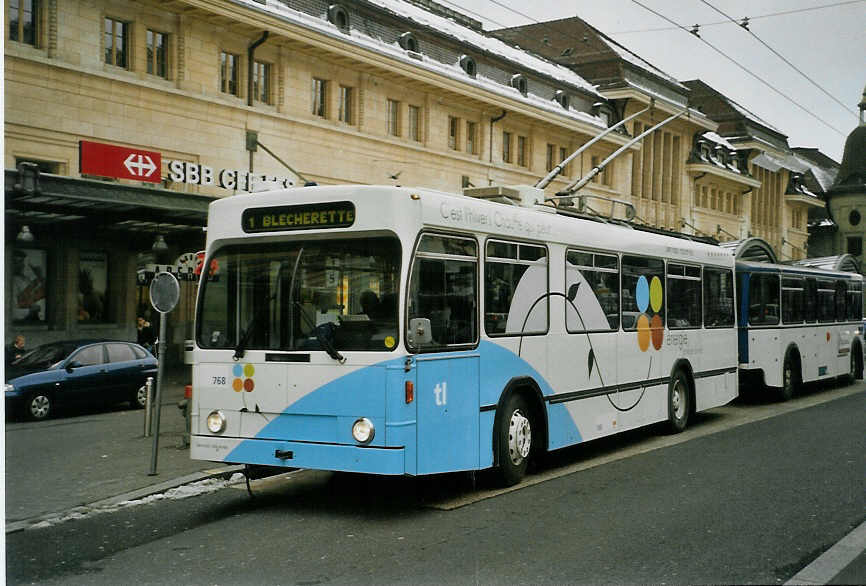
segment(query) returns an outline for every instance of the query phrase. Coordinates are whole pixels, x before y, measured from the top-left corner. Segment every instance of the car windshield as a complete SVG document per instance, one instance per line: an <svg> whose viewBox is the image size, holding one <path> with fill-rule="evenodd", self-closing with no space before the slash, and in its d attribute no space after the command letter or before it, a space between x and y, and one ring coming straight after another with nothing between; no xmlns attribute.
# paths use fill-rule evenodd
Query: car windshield
<svg viewBox="0 0 866 586"><path fill-rule="evenodd" d="M76 347L65 344L58 344L54 343L39 346L28 352L17 361L14 365L29 368L48 368L65 359L72 351Z"/></svg>
<svg viewBox="0 0 866 586"><path fill-rule="evenodd" d="M208 270L200 292L197 336L199 347L206 348L265 350L320 350L324 349L386 351L394 349L397 343L398 299L400 268L400 244L395 236L272 243L252 242L224 247L213 254L207 264Z"/></svg>

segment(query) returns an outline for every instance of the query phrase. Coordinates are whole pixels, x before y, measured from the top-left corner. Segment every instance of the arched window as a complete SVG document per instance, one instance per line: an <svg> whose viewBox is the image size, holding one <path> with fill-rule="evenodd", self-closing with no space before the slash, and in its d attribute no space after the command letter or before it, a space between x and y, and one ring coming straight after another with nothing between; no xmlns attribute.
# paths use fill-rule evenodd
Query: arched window
<svg viewBox="0 0 866 586"><path fill-rule="evenodd" d="M340 4L331 4L328 9L328 21L344 32L349 32L349 12Z"/></svg>
<svg viewBox="0 0 866 586"><path fill-rule="evenodd" d="M420 52L418 40L412 32L405 32L399 37L398 42L399 44L404 50L413 52L418 53Z"/></svg>
<svg viewBox="0 0 866 586"><path fill-rule="evenodd" d="M570 99L568 94L563 90L556 90L554 97L554 100L561 106L565 109L569 109L570 103Z"/></svg>
<svg viewBox="0 0 866 586"><path fill-rule="evenodd" d="M518 90L522 95L526 96L528 92L528 86L526 78L521 74L516 74L511 77L510 82L512 87Z"/></svg>
<svg viewBox="0 0 866 586"><path fill-rule="evenodd" d="M466 74L473 78L475 78L477 74L477 66L475 60L471 57L464 54L459 58L459 64Z"/></svg>

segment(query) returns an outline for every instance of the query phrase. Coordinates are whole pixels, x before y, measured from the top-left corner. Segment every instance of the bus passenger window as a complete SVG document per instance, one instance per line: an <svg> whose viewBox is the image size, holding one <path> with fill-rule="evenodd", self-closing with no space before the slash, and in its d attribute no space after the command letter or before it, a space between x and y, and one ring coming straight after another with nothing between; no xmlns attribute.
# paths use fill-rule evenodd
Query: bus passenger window
<svg viewBox="0 0 866 586"><path fill-rule="evenodd" d="M682 328L697 328L701 326L701 287L700 268L686 265L669 264L667 280L667 321L668 327L673 329Z"/></svg>
<svg viewBox="0 0 866 586"><path fill-rule="evenodd" d="M709 328L716 327L729 327L734 325L734 298L733 275L732 271L728 270L704 267L703 276L704 325Z"/></svg>
<svg viewBox="0 0 866 586"><path fill-rule="evenodd" d="M651 329L662 328L664 323L665 301L665 277L664 264L663 260L632 256L622 256L621 286L622 292L621 306L622 310L622 329L628 331L634 331L645 325Z"/></svg>
<svg viewBox="0 0 866 586"><path fill-rule="evenodd" d="M835 283L835 315L836 321L845 321L847 314L846 301L847 303L847 283L843 280L837 280Z"/></svg>
<svg viewBox="0 0 866 586"><path fill-rule="evenodd" d="M847 321L858 321L862 319L862 286L860 282L851 280L847 282L847 293L848 297L847 308L848 309L847 316Z"/></svg>
<svg viewBox="0 0 866 586"><path fill-rule="evenodd" d="M566 330L571 333L589 331L617 330L619 326L619 276L617 256L569 250L566 256L566 291L570 290L574 284L578 285L576 297L572 300L566 302Z"/></svg>
<svg viewBox="0 0 866 586"><path fill-rule="evenodd" d="M829 280L819 280L817 283L818 289L817 293L818 297L818 322L827 323L835 321L835 289L834 282Z"/></svg>
<svg viewBox="0 0 866 586"><path fill-rule="evenodd" d="M484 290L485 294L484 324L487 335L515 335L545 333L548 328L548 260L546 248L529 244L494 241L488 241L486 249Z"/></svg>
<svg viewBox="0 0 866 586"><path fill-rule="evenodd" d="M476 343L478 337L477 318L477 245L473 239L426 234L420 239L413 266L410 283L407 314L409 320L416 318L425 318L430 320L433 341L430 348L426 346L423 350Z"/></svg>
<svg viewBox="0 0 866 586"><path fill-rule="evenodd" d="M783 278L782 283L782 321L787 324L798 323L802 323L804 319L803 296L804 298L803 279L797 278Z"/></svg>
<svg viewBox="0 0 866 586"><path fill-rule="evenodd" d="M804 318L807 323L813 323L817 321L818 317L818 302L817 281L813 278L805 278L804 297Z"/></svg>
<svg viewBox="0 0 866 586"><path fill-rule="evenodd" d="M779 276L775 274L759 273L752 273L750 277L749 292L749 323L753 325L777 325L780 320L780 299Z"/></svg>

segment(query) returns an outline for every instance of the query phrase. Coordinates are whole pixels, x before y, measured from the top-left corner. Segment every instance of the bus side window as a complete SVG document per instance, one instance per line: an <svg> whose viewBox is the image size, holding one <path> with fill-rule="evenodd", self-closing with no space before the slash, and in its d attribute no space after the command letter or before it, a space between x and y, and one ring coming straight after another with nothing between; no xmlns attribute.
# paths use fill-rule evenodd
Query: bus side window
<svg viewBox="0 0 866 586"><path fill-rule="evenodd" d="M425 234L420 238L411 275L407 312L409 321L415 318L426 318L430 320L433 347L442 347L473 344L478 340L477 313L477 243L472 239L429 234Z"/></svg>
<svg viewBox="0 0 866 586"><path fill-rule="evenodd" d="M705 327L729 327L734 325L734 298L733 275L732 271L728 270L704 267L703 274L704 320Z"/></svg>
<svg viewBox="0 0 866 586"><path fill-rule="evenodd" d="M818 311L818 303L817 282L815 278L805 278L804 295L804 315L806 323L813 323L817 321Z"/></svg>
<svg viewBox="0 0 866 586"><path fill-rule="evenodd" d="M779 276L774 274L760 273L752 273L750 277L749 294L749 323L755 325L775 325L779 323L780 287Z"/></svg>
<svg viewBox="0 0 866 586"><path fill-rule="evenodd" d="M639 324L653 328L662 326L665 322L665 272L664 262L660 259L632 256L623 256L621 261L622 319L622 328L626 331L633 331L638 329Z"/></svg>
<svg viewBox="0 0 866 586"><path fill-rule="evenodd" d="M847 317L848 321L859 321L862 317L862 286L860 282L851 280L847 282L848 288L848 304L847 302L848 313Z"/></svg>
<svg viewBox="0 0 866 586"><path fill-rule="evenodd" d="M700 267L669 263L667 274L667 323L669 328L699 328L701 324L702 303L701 286L701 271Z"/></svg>
<svg viewBox="0 0 866 586"><path fill-rule="evenodd" d="M817 283L818 288L817 292L818 298L818 321L822 323L827 323L835 321L835 291L834 282L829 280L819 280Z"/></svg>
<svg viewBox="0 0 866 586"><path fill-rule="evenodd" d="M847 283L843 280L837 280L835 283L835 315L836 321L845 321L847 316L846 298L847 296Z"/></svg>
<svg viewBox="0 0 866 586"><path fill-rule="evenodd" d="M566 302L566 330L570 333L589 331L617 330L619 326L619 282L618 259L615 255L569 250L566 255L566 291L570 291L574 285L578 286L575 298Z"/></svg>
<svg viewBox="0 0 866 586"><path fill-rule="evenodd" d="M804 322L803 302L804 292L803 285L804 281L800 278L782 278L782 321L787 324L800 323Z"/></svg>
<svg viewBox="0 0 866 586"><path fill-rule="evenodd" d="M489 240L486 247L484 278L485 303L484 316L485 331L490 335L513 335L545 333L548 328L548 257L546 248L537 245Z"/></svg>

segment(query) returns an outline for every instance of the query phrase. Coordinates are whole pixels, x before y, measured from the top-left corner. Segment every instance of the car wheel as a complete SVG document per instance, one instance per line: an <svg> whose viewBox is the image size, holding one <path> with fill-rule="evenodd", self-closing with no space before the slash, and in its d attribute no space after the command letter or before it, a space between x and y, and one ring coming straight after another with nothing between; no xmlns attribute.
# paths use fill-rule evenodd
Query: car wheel
<svg viewBox="0 0 866 586"><path fill-rule="evenodd" d="M37 392L30 395L26 402L26 415L29 419L36 420L44 420L50 416L52 405L50 397L46 394L41 392Z"/></svg>
<svg viewBox="0 0 866 586"><path fill-rule="evenodd" d="M133 397L130 402L133 408L142 408L146 407L147 401L147 385L142 385L135 392Z"/></svg>
<svg viewBox="0 0 866 586"><path fill-rule="evenodd" d="M518 483L524 477L532 451L533 431L533 424L531 413L524 398L518 394L512 393L505 402L499 427L498 455L499 467L499 478L504 486L510 486Z"/></svg>
<svg viewBox="0 0 866 586"><path fill-rule="evenodd" d="M669 384L668 403L668 422L671 433L680 433L686 428L691 410L690 399L690 391L687 378L681 370L677 370L671 379Z"/></svg>

